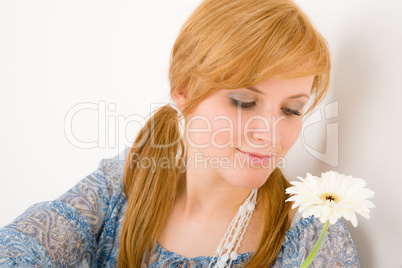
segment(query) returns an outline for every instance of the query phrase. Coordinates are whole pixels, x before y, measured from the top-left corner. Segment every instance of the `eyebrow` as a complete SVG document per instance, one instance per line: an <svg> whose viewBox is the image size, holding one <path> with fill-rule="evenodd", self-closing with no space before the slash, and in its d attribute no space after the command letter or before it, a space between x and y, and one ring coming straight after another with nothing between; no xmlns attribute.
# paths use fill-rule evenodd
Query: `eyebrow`
<svg viewBox="0 0 402 268"><path fill-rule="evenodd" d="M300 94L296 94L288 97L288 99L293 99L303 97L307 97L309 99L311 98L306 94L302 93ZM257 93L260 94L264 95L264 93L258 89L254 87L247 87L249 88L245 88L247 89Z"/></svg>

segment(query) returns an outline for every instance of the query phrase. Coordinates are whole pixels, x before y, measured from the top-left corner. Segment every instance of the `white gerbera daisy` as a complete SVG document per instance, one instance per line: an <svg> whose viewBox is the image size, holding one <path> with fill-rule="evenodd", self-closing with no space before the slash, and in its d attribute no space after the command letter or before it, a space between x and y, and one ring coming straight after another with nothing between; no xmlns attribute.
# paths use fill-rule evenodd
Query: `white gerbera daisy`
<svg viewBox="0 0 402 268"><path fill-rule="evenodd" d="M313 215L324 224L327 220L333 225L339 218L343 217L347 220L350 220L354 227L358 226L355 212L369 219L369 209L374 207L374 203L365 199L374 197L374 192L366 188L366 182L362 179L343 175L333 171L328 172L323 173L321 178L312 175L308 173L306 178L297 177L302 181L290 182L293 186L286 189L286 193L293 195L285 201L294 201L292 208L299 207L298 210L304 218Z"/></svg>

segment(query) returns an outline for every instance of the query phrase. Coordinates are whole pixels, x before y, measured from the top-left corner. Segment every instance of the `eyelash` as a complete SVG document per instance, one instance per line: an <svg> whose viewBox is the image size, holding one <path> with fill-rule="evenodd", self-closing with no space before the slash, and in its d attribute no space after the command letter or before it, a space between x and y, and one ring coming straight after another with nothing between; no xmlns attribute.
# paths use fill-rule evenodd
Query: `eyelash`
<svg viewBox="0 0 402 268"><path fill-rule="evenodd" d="M233 98L231 98L231 102L235 107L239 107L243 109L250 109L254 107L256 103L255 101L251 102L242 102L237 100Z"/></svg>
<svg viewBox="0 0 402 268"><path fill-rule="evenodd" d="M253 102L242 102L235 99L231 98L231 102L235 107L239 107L246 110L254 107L256 103L255 101ZM297 116L301 116L301 114L298 110L294 110L289 108L283 107L281 109L285 115L286 117Z"/></svg>
<svg viewBox="0 0 402 268"><path fill-rule="evenodd" d="M299 111L291 109L285 107L283 108L282 109L282 110L288 118L289 117L294 115L297 116L301 116L301 113Z"/></svg>

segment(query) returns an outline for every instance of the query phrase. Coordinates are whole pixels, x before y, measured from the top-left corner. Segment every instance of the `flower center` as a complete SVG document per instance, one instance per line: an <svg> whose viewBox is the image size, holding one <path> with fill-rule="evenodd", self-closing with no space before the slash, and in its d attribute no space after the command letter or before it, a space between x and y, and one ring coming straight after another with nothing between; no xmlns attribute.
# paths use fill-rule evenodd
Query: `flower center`
<svg viewBox="0 0 402 268"><path fill-rule="evenodd" d="M339 197L336 194L332 193L323 193L320 197L323 201L327 201L327 200L335 202L338 202L339 201Z"/></svg>

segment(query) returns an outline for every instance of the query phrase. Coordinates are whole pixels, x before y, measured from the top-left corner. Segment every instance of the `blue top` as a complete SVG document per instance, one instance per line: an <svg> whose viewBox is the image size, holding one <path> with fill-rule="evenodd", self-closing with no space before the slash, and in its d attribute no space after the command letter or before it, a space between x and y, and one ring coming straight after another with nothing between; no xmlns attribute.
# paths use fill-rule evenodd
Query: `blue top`
<svg viewBox="0 0 402 268"><path fill-rule="evenodd" d="M122 176L124 168L125 159L129 151L129 147L114 158L101 160L99 168L82 180L74 187L54 201L38 203L30 207L20 216L11 223L0 230L0 268L5 267L117 267L117 263L119 251L120 231L126 206L126 201L122 184ZM310 217L300 220L296 220L292 227L287 231L282 247L272 267L297 267L301 264L312 249L323 227L319 220ZM330 225L320 249L312 265L314 267L360 267L355 247L347 228L340 219L336 224ZM186 258L180 255L169 251L156 244L155 252L141 268L171 267L208 267L211 257L201 256L193 258ZM250 258L253 252L239 254L238 259L232 262L233 267L242 267Z"/></svg>

